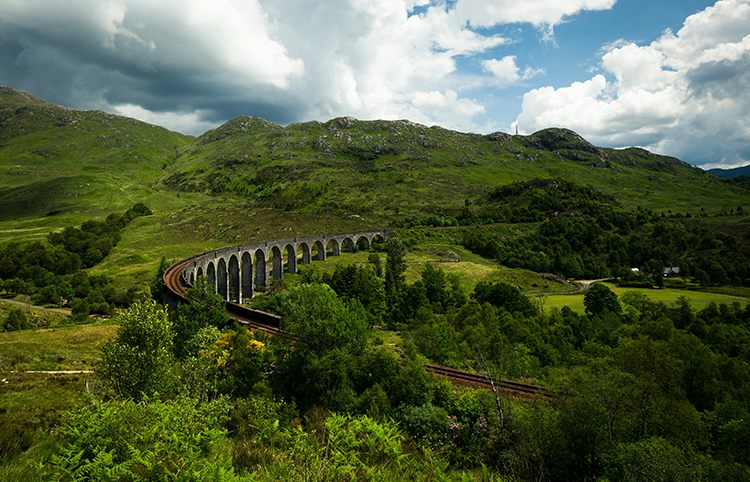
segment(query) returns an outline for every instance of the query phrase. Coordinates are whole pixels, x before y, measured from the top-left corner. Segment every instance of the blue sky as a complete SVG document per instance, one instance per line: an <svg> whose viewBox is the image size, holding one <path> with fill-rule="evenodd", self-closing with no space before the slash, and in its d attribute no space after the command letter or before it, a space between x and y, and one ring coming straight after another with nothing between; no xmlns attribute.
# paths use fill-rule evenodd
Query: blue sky
<svg viewBox="0 0 750 482"><path fill-rule="evenodd" d="M254 115L281 124L348 116L364 119L402 119L464 131L487 133L495 131L528 134L546 127L569 127L597 145L609 147L638 146L704 167L733 167L750 163L750 0L695 1L587 0L214 0L3 0L0 4L0 83L76 109L99 109L133 117L195 136L237 115Z"/></svg>
<svg viewBox="0 0 750 482"><path fill-rule="evenodd" d="M632 41L640 45L647 45L659 37L667 29L678 31L687 17L699 12L714 3L703 0L663 1L634 0L626 1L620 0L610 9L580 12L565 22L554 27L554 38L550 41L542 40L539 30L529 25L511 25L496 28L498 32L510 36L518 35L521 40L517 43L497 48L496 56L516 55L518 65L539 66L546 72L520 85L508 88L508 92L495 93L493 102L486 104L488 109L501 124L505 128L515 121L520 109L520 99L530 88L551 85L559 88L589 78L592 70L597 69L601 60L601 53L605 46L620 40Z"/></svg>

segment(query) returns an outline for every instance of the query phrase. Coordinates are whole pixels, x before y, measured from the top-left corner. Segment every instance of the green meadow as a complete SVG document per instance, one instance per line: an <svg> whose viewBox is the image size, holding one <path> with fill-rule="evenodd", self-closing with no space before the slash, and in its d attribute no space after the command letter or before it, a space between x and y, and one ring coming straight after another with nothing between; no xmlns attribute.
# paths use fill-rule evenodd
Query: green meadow
<svg viewBox="0 0 750 482"><path fill-rule="evenodd" d="M744 307L750 302L749 298L709 292L688 290L666 289L622 288L610 283L605 283L618 297L627 291L636 291L648 297L651 301L658 302L662 302L669 305L682 296L686 296L690 300L693 307L698 310L702 310L712 302L718 304L724 303L728 305L737 302ZM584 293L562 295L554 294L547 296L544 305L545 309L560 309L565 306L578 313L585 314L585 308L583 303Z"/></svg>

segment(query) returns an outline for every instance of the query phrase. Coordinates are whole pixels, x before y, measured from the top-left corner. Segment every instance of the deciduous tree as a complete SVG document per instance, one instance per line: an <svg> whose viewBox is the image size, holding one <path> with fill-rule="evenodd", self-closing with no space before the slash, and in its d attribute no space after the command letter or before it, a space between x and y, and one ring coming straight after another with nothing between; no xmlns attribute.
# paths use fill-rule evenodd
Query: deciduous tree
<svg viewBox="0 0 750 482"><path fill-rule="evenodd" d="M360 302L356 300L346 303L340 300L335 293L329 286L322 284L296 285L287 292L282 302L282 314L284 321L284 328L303 337L304 343L311 350L320 352L336 348L347 348L354 353L359 353L364 347L367 327L367 315L366 311Z"/></svg>
<svg viewBox="0 0 750 482"><path fill-rule="evenodd" d="M583 302L585 307L585 311L588 315L597 316L602 316L606 311L621 316L622 310L616 294L609 289L606 285L599 283L595 283L585 293Z"/></svg>
<svg viewBox="0 0 750 482"><path fill-rule="evenodd" d="M157 392L167 396L174 386L172 346L173 334L171 330L171 324L164 309L151 300L143 300L134 304L127 310L120 312L115 321L120 325L115 338L105 343L101 351L101 357L96 366L96 372L105 387L120 397L139 400L144 396L151 396Z"/></svg>

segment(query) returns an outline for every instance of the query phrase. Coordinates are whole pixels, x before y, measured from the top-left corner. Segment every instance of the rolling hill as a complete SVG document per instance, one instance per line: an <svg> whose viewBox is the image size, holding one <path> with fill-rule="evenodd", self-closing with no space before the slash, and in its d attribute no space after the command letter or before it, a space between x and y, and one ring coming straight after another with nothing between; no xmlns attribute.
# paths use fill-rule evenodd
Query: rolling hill
<svg viewBox="0 0 750 482"><path fill-rule="evenodd" d="M726 178L735 178L743 175L746 176L750 175L750 165L746 165L748 166L744 166L731 169L719 169L721 168L709 169L707 172L711 173L718 176Z"/></svg>
<svg viewBox="0 0 750 482"><path fill-rule="evenodd" d="M566 129L547 129L528 136L513 136L503 133L484 135L459 132L402 121L360 121L349 117L280 126L259 118L240 115L196 138L125 117L98 111L79 111L51 104L30 94L7 87L0 87L0 243L12 240L42 240L52 230L127 209L138 201L148 205L155 215L132 222L120 243L97 269L120 276L145 277L163 256L177 258L218 246L293 235L373 229L410 216L457 215L467 203L489 211L499 207L490 194L500 186L536 179L559 179L602 193L599 201L666 212L715 214L750 205L750 192L674 158L657 155L638 148L616 150L593 146L579 135Z"/></svg>
<svg viewBox="0 0 750 482"><path fill-rule="evenodd" d="M139 200L148 202L164 166L174 160L177 149L191 141L190 137L132 119L99 111L78 111L49 103L24 92L0 86L0 221L59 215L84 214L88 216L103 214L128 207Z"/></svg>
<svg viewBox="0 0 750 482"><path fill-rule="evenodd" d="M337 118L325 123L310 122L282 127L259 118L237 117L197 138L179 150L179 159L165 170L164 183L176 190L238 196L268 208L320 212L338 210L359 214L419 211L429 213L439 209L460 209L465 199L476 200L498 185L538 178L560 178L584 184L612 195L625 206L642 206L658 211L675 210L696 213L702 208L710 210L734 207L748 197L748 191L721 183L715 176L671 157L656 155L637 148L617 150L596 147L574 132L564 129L547 129L528 136L513 136L503 133L484 135L463 133L401 121L361 121L351 118Z"/></svg>

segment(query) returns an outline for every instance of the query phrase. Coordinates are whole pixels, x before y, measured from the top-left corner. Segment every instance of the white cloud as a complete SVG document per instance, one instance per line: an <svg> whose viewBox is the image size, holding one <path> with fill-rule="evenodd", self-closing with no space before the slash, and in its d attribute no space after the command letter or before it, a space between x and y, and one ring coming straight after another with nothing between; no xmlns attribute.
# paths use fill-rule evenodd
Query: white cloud
<svg viewBox="0 0 750 482"><path fill-rule="evenodd" d="M619 43L613 44L602 57L601 66L610 80L600 74L585 82L578 82L563 88L544 87L532 90L524 95L523 110L516 120L521 132L529 133L546 127L563 126L575 130L596 144L614 146L638 145L700 164L717 163L736 165L747 163L750 158L750 6L750 0L723 0L710 7L687 18L683 27L676 33L669 31L647 46Z"/></svg>
<svg viewBox="0 0 750 482"><path fill-rule="evenodd" d="M401 108L405 118L427 125L433 125L438 124L442 126L450 125L459 130L467 131L476 129L473 119L477 115L485 112L485 107L473 99L459 98L455 91L448 89L444 94L438 91L422 92L416 92L411 95L412 99L411 104L406 104Z"/></svg>
<svg viewBox="0 0 750 482"><path fill-rule="evenodd" d="M204 132L215 127L213 123L201 120L205 113L200 111L184 113L176 112L152 112L137 105L129 104L115 105L114 112L120 115L140 120L144 122L160 126L169 126L169 129L178 132Z"/></svg>
<svg viewBox="0 0 750 482"><path fill-rule="evenodd" d="M163 119L172 130L217 123L237 114L259 115L280 123L345 115L363 118L407 118L464 130L477 130L474 118L485 111L482 102L471 93L486 87L503 87L526 80L542 71L531 67L519 68L513 55L481 61L512 41L484 28L510 23L528 23L551 35L553 27L584 10L610 9L615 0L458 0L450 3L443 0L204 0L3 0L0 4L0 41L18 42L24 52L5 62L31 86L48 77L56 78L60 99L74 99L80 108L94 107L136 112L145 119ZM459 59L482 67L493 75L461 73L457 67ZM441 95L440 108L424 102L424 95Z"/></svg>
<svg viewBox="0 0 750 482"><path fill-rule="evenodd" d="M263 4L278 21L279 31L289 49L304 58L309 73L297 85L300 97L316 99L303 116L307 118L327 118L337 115L350 115L361 118L406 118L430 124L439 122L450 128L476 128L474 124L465 120L473 112L480 112L478 101L460 98L460 90L448 80L457 73L456 57L480 54L509 41L505 37L477 33L458 21L457 17L443 4L431 4L418 15L408 15L410 3L396 0L366 1L356 0L331 3L312 3L301 0L269 0ZM419 107L422 93L435 91L455 105L438 112ZM449 117L448 112L454 113L458 117Z"/></svg>
<svg viewBox="0 0 750 482"><path fill-rule="evenodd" d="M516 64L516 57L511 55L505 57L500 60L494 59L490 59L482 61L482 65L485 71L491 72L500 83L501 86L506 85L513 84L522 80L526 80L540 73L545 72L541 69L533 69L529 66L522 72Z"/></svg>
<svg viewBox="0 0 750 482"><path fill-rule="evenodd" d="M289 57L283 44L272 37L272 27L257 0L169 1L135 0L82 0L74 2L44 2L37 0L5 0L0 8L0 13L12 28L51 42L63 50L85 56L88 62L116 64L136 72L170 71L192 75L217 76L236 85L268 84L285 89L291 77L304 73L303 60Z"/></svg>
<svg viewBox="0 0 750 482"><path fill-rule="evenodd" d="M547 37L551 38L553 28L582 11L611 9L617 0L525 0L521 1L511 0L458 0L456 4L456 14L462 21L469 22L472 26L485 27L514 23L529 23L538 28L547 29Z"/></svg>

